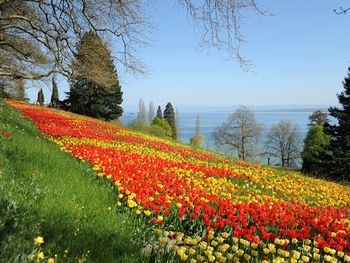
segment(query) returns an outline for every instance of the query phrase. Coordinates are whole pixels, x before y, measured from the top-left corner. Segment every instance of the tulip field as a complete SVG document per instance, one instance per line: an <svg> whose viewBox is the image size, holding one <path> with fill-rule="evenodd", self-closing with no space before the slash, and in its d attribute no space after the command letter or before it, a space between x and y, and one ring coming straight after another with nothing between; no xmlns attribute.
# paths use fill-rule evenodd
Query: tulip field
<svg viewBox="0 0 350 263"><path fill-rule="evenodd" d="M84 162L89 162L99 176L113 181L117 194L115 204L131 211L153 229L157 237L152 247L164 255L166 261L205 262L350 262L350 186L343 185L305 176L297 172L281 170L226 158L214 153L205 151L195 151L185 145L148 136L105 122L57 110L34 106L22 102L8 101L11 106L19 110L37 125L38 129L63 150Z"/></svg>

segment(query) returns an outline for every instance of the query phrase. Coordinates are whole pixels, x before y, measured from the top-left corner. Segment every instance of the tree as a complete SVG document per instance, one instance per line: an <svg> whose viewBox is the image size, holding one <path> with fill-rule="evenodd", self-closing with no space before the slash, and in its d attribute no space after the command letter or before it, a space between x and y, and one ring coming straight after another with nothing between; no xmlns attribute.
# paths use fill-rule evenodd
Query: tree
<svg viewBox="0 0 350 263"><path fill-rule="evenodd" d="M324 175L326 171L326 166L327 160L332 159L332 152L330 149L330 143L332 139L332 136L325 134L324 130L323 125L315 125L310 128L304 141L304 147L301 156L303 161L302 166L302 171L308 173L316 175Z"/></svg>
<svg viewBox="0 0 350 263"><path fill-rule="evenodd" d="M135 55L135 51L140 47L145 45L143 38L144 32L148 30L149 25L143 16L145 6L139 1L97 0L55 0L49 1L25 0L1 0L0 5L0 53L5 52L7 64L0 63L0 76L11 78L19 78L38 79L58 72L69 78L74 74L70 65L74 58L76 44L87 30L91 30L100 37L108 38L116 43L116 59L130 71L142 71L142 67ZM19 62L31 61L33 57L33 51L41 55L45 54L48 58L49 65L40 68L36 67L37 63L31 63L35 66L30 70L18 63L11 67L6 67L11 64L10 57L17 57ZM85 78L96 82L97 75L85 75Z"/></svg>
<svg viewBox="0 0 350 263"><path fill-rule="evenodd" d="M68 97L64 102L64 108L76 113L107 120L116 119L122 115L123 109L121 108L122 98L121 86L120 86L117 73L108 47L93 31L86 32L77 46L77 53L74 61L72 67L76 68L76 72L74 76L70 81L70 91L67 93ZM81 66L82 72L89 68L98 67L94 72L99 72L106 71L104 75L115 76L109 78L109 82L104 84L100 81L94 81L79 73L80 66ZM95 63L94 59L99 61L104 60L104 63Z"/></svg>
<svg viewBox="0 0 350 263"><path fill-rule="evenodd" d="M161 119L163 118L162 113L161 107L159 106L158 105L157 113L156 117L157 117Z"/></svg>
<svg viewBox="0 0 350 263"><path fill-rule="evenodd" d="M270 156L278 158L282 167L290 167L295 165L297 161L300 156L300 149L299 151L300 140L299 129L297 125L292 123L288 121L281 121L271 127L267 135L266 146L266 154Z"/></svg>
<svg viewBox="0 0 350 263"><path fill-rule="evenodd" d="M147 117L145 104L142 98L141 100L140 98L139 103L139 107L138 118L145 123L146 123Z"/></svg>
<svg viewBox="0 0 350 263"><path fill-rule="evenodd" d="M51 106L56 107L59 105L59 96L57 83L54 77L52 79L52 89L51 102Z"/></svg>
<svg viewBox="0 0 350 263"><path fill-rule="evenodd" d="M44 106L44 96L43 91L41 88L38 93L38 96L37 101L40 106Z"/></svg>
<svg viewBox="0 0 350 263"><path fill-rule="evenodd" d="M157 116L156 116L153 121L151 126L157 126L163 129L165 133L166 136L171 137L173 136L173 132L171 127L168 122L164 119Z"/></svg>
<svg viewBox="0 0 350 263"><path fill-rule="evenodd" d="M216 128L213 134L216 145L228 147L231 150L237 151L238 158L244 160L245 160L254 156L255 146L257 142L262 129L261 125L256 122L254 115L252 111L245 107L240 107L230 116L227 122Z"/></svg>
<svg viewBox="0 0 350 263"><path fill-rule="evenodd" d="M152 27L145 17L150 17L153 5L149 5L147 1L93 0L53 0L49 1L27 0L1 0L0 5L0 51L2 60L0 64L0 77L38 79L57 73L63 74L70 79L74 73L70 65L74 58L75 46L87 30L91 30L101 38L108 39L115 43L115 59L127 69L133 72L143 72L144 67L136 55L138 48L146 46L146 37ZM198 46L205 47L209 46L225 51L233 58L240 62L243 67L247 62L240 53L240 47L245 40L240 27L248 13L266 15L267 12L259 8L255 0L217 0L214 5L211 0L176 0L181 8L186 9L189 16L201 34ZM94 83L98 82L99 75L88 74L83 76ZM12 58L16 58L16 63L11 64ZM32 67L24 64L29 63Z"/></svg>
<svg viewBox="0 0 350 263"><path fill-rule="evenodd" d="M198 149L202 147L203 136L202 135L200 132L200 121L198 113L196 117L195 135L191 138L190 139L190 144L194 149Z"/></svg>
<svg viewBox="0 0 350 263"><path fill-rule="evenodd" d="M177 137L177 132L176 125L175 114L174 109L170 102L168 102L164 111L163 118L167 121L170 126L172 130L172 138L176 139Z"/></svg>
<svg viewBox="0 0 350 263"><path fill-rule="evenodd" d="M149 118L149 123L152 123L154 118L155 112L154 108L154 104L152 100L149 105L149 113L148 120Z"/></svg>
<svg viewBox="0 0 350 263"><path fill-rule="evenodd" d="M337 120L337 122L335 125L325 124L325 133L335 138L331 140L330 146L333 156L334 157L329 159L327 165L327 169L328 175L335 179L341 179L350 180L350 68L348 68L348 73L343 82L343 86L344 90L339 94L337 95L339 103L342 105L342 108L332 107L329 108L330 117L331 116Z"/></svg>
<svg viewBox="0 0 350 263"><path fill-rule="evenodd" d="M323 125L329 121L327 114L327 113L324 112L320 110L317 110L313 112L312 115L309 116L309 121L310 121L308 125L311 126L319 125Z"/></svg>

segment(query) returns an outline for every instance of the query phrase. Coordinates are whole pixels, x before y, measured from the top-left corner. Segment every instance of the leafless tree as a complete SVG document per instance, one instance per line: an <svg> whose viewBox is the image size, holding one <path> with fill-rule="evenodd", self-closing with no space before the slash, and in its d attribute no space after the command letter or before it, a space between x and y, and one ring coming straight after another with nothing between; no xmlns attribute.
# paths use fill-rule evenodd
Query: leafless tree
<svg viewBox="0 0 350 263"><path fill-rule="evenodd" d="M155 116L155 110L153 101L151 101L149 105L149 113L148 115L149 123L152 123Z"/></svg>
<svg viewBox="0 0 350 263"><path fill-rule="evenodd" d="M241 46L245 41L241 28L245 18L250 13L261 15L272 15L268 11L263 9L255 0L184 0L178 0L179 3L187 9L188 15L201 34L201 38L199 44L202 47L213 47L217 49L226 51L233 58L238 61L243 69L247 69L251 63L243 57L240 51Z"/></svg>
<svg viewBox="0 0 350 263"><path fill-rule="evenodd" d="M295 165L297 161L300 157L300 138L298 125L292 123L288 121L281 121L271 127L267 135L266 146L266 154L273 157L278 158L282 167L290 167Z"/></svg>
<svg viewBox="0 0 350 263"><path fill-rule="evenodd" d="M343 7L339 7L339 10L334 9L333 11L338 15L342 14L346 14L350 9L350 8L346 8L344 9Z"/></svg>
<svg viewBox="0 0 350 263"><path fill-rule="evenodd" d="M143 99L140 99L139 102L139 109L138 118L144 122L145 124L147 119L146 107Z"/></svg>
<svg viewBox="0 0 350 263"><path fill-rule="evenodd" d="M229 149L237 151L238 157L240 159L245 160L248 158L254 157L255 151L255 146L257 142L262 129L261 125L257 123L253 112L245 107L240 107L229 117L228 121L216 129L213 134L213 137L217 145L229 147Z"/></svg>
<svg viewBox="0 0 350 263"><path fill-rule="evenodd" d="M57 72L69 77L74 73L70 67L75 51L76 43L86 31L93 30L99 37L112 40L117 47L117 53L115 59L131 71L143 71L135 53L137 47L145 44L143 34L147 29L147 24L143 16L143 9L141 1L97 0L0 0L0 52L2 60L0 66L0 76L14 79L18 78L33 79L38 79L48 76L53 73ZM29 70L27 62L35 66ZM12 66L13 58L16 63ZM44 63L45 67L38 67ZM93 78L93 74L88 77Z"/></svg>
<svg viewBox="0 0 350 263"><path fill-rule="evenodd" d="M114 44L115 50L114 59L119 64L124 65L126 69L132 72L144 72L144 66L138 58L137 53L138 48L147 46L146 35L150 32L151 28L148 18L152 0L127 0L123 1L117 0L0 0L0 76L9 79L41 79L55 73L59 73L69 78L74 74L74 69L70 68L76 49L76 44L84 33L91 30L104 40ZM190 18L201 34L200 46L207 47L211 46L215 48L227 51L230 56L239 61L243 68L248 64L240 53L240 47L244 40L241 28L245 16L250 12L264 15L268 13L261 9L254 0L176 0L181 6L186 9ZM92 73L87 78L95 78Z"/></svg>

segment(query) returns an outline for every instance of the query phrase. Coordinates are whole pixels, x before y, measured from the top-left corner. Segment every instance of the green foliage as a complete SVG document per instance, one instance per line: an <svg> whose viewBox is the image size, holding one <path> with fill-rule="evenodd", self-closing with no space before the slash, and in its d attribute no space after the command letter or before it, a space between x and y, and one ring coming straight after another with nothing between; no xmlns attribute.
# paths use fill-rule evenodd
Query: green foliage
<svg viewBox="0 0 350 263"><path fill-rule="evenodd" d="M87 258L88 262L145 262L141 253L142 242L146 241L152 234L140 235L145 231L144 227L130 211L121 209L116 205L117 193L113 185L97 177L89 164L81 162L63 151L55 144L46 139L37 129L35 125L19 113L0 101L0 128L12 133L10 137L0 136L0 262L26 262L26 257L33 247L33 239L38 235L45 237L43 247L46 255L58 255L58 262L78 262L78 258Z"/></svg>
<svg viewBox="0 0 350 263"><path fill-rule="evenodd" d="M172 130L172 138L176 139L177 137L177 135L176 122L174 109L170 102L168 104L167 102L166 108L165 108L163 116L164 118L169 124Z"/></svg>
<svg viewBox="0 0 350 263"><path fill-rule="evenodd" d="M40 106L44 106L44 100L45 102L43 91L41 88L38 93L38 96L37 101Z"/></svg>
<svg viewBox="0 0 350 263"><path fill-rule="evenodd" d="M70 92L67 93L68 97L64 102L64 106L63 108L79 114L107 120L116 119L122 115L123 110L121 106L122 100L122 96L121 87L119 83L117 74L110 52L107 47L97 35L91 32L88 32L83 36L81 41L78 44L78 53L73 64L73 68L77 70L75 77L71 81ZM108 73L105 77L109 79L108 83L105 78L98 81L89 80L86 76L88 70L91 70L90 74L103 72ZM99 52L99 56L96 56L95 52Z"/></svg>
<svg viewBox="0 0 350 263"><path fill-rule="evenodd" d="M138 118L133 120L128 123L128 128L138 131L139 131L143 133L149 133L149 125L148 125L142 120Z"/></svg>
<svg viewBox="0 0 350 263"><path fill-rule="evenodd" d="M172 137L173 133L172 129L169 124L165 119L161 118L160 119L157 115L157 117L155 117L153 121L151 126L157 126L161 127L164 131L166 136L171 137Z"/></svg>
<svg viewBox="0 0 350 263"><path fill-rule="evenodd" d="M52 91L51 100L51 104L53 107L57 107L59 103L59 96L57 83L54 77L52 79Z"/></svg>
<svg viewBox="0 0 350 263"><path fill-rule="evenodd" d="M169 125L164 119L160 119L156 117L151 125L146 124L142 119L135 119L131 121L128 125L128 128L141 132L145 134L156 136L162 138L167 138L171 137L172 133L171 129Z"/></svg>
<svg viewBox="0 0 350 263"><path fill-rule="evenodd" d="M329 148L332 137L324 133L324 129L322 125L311 126L306 137L304 141L304 148L301 154L303 160L302 169L305 172L316 175L324 175L326 167L325 167L327 160L332 159L332 153Z"/></svg>
<svg viewBox="0 0 350 263"><path fill-rule="evenodd" d="M162 113L161 107L159 106L158 105L157 113L156 117L157 117L161 119L163 118Z"/></svg>
<svg viewBox="0 0 350 263"><path fill-rule="evenodd" d="M202 146L203 136L201 134L197 134L191 138L190 139L190 145L193 149L197 149L196 150L201 148Z"/></svg>
<svg viewBox="0 0 350 263"><path fill-rule="evenodd" d="M339 103L342 105L342 108L332 107L329 110L330 115L337 120L337 124L333 125L325 124L325 130L326 134L330 135L335 139L331 141L330 147L333 154L333 158L329 159L327 165L327 171L329 176L335 179L341 180L345 180L350 181L350 68L348 68L348 73L346 77L343 82L343 86L344 90L339 94L337 95Z"/></svg>

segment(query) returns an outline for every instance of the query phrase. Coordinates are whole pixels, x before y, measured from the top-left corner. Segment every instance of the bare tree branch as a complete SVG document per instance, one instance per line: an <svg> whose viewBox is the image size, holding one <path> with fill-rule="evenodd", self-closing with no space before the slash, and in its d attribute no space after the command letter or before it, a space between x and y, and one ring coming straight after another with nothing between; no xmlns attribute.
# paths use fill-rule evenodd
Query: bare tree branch
<svg viewBox="0 0 350 263"><path fill-rule="evenodd" d="M341 11L339 11L335 9L333 11L338 15L342 14L346 14L348 10L349 12L350 8L344 9L343 7L339 7L339 10Z"/></svg>

